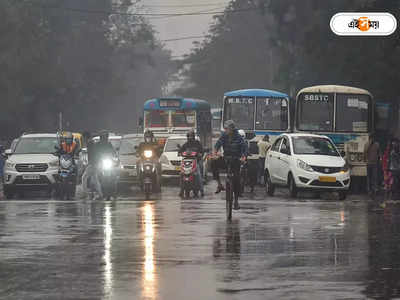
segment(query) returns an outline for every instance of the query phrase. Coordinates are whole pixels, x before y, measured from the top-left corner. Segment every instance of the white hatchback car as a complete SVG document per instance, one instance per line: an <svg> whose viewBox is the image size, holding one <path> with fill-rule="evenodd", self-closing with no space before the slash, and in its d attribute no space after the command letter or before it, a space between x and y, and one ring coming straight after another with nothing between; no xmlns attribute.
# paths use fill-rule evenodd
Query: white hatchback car
<svg viewBox="0 0 400 300"><path fill-rule="evenodd" d="M289 187L291 197L296 197L299 190L332 191L337 191L341 200L345 199L350 186L350 175L349 168L333 143L328 137L319 135L307 134L297 134L293 133L280 135L268 152L265 162L265 184L267 193L271 196L274 194L275 186L285 186Z"/></svg>

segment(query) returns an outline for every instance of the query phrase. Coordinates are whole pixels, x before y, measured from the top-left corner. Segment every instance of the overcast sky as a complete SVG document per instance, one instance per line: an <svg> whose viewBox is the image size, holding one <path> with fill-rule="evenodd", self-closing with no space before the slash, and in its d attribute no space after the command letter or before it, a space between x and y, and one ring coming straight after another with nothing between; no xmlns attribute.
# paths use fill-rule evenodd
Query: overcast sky
<svg viewBox="0 0 400 300"><path fill-rule="evenodd" d="M212 15L197 15L199 16L159 17L148 17L158 33L158 37L162 40L179 38L193 36L200 36L207 34L209 26L213 20ZM142 12L153 13L181 13L204 12L223 11L225 7L230 1L228 0L143 0L142 3L144 7ZM172 55L179 56L189 53L192 46L193 41L201 41L201 37L200 39L193 39L177 41L165 42L166 46L173 51Z"/></svg>

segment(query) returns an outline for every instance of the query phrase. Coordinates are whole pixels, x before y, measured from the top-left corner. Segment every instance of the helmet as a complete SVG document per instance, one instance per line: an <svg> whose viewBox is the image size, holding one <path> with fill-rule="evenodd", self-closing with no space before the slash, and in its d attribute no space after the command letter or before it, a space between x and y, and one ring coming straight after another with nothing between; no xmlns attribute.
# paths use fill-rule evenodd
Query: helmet
<svg viewBox="0 0 400 300"><path fill-rule="evenodd" d="M195 140L195 134L194 130L190 130L187 134L187 139L190 140Z"/></svg>
<svg viewBox="0 0 400 300"><path fill-rule="evenodd" d="M73 134L71 132L67 132L64 137L65 141L66 144L71 145L73 141Z"/></svg>
<svg viewBox="0 0 400 300"><path fill-rule="evenodd" d="M244 130L240 129L241 130L238 130L239 135L244 139L245 139L246 135Z"/></svg>
<svg viewBox="0 0 400 300"><path fill-rule="evenodd" d="M234 121L232 120L227 120L224 124L224 128L226 129L228 128L233 130L236 129L236 126Z"/></svg>
<svg viewBox="0 0 400 300"><path fill-rule="evenodd" d="M154 135L152 131L148 130L146 130L144 134L144 138L145 142L150 142L154 139Z"/></svg>

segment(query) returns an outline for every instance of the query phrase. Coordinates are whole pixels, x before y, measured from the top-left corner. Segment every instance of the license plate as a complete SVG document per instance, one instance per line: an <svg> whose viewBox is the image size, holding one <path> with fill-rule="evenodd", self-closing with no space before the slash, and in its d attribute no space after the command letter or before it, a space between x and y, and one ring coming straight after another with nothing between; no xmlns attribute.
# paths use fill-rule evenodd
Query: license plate
<svg viewBox="0 0 400 300"><path fill-rule="evenodd" d="M328 182L332 183L336 182L336 177L322 176L320 178L319 176L319 181L322 182Z"/></svg>
<svg viewBox="0 0 400 300"><path fill-rule="evenodd" d="M180 171L181 169L181 167L180 166L176 166L175 169L176 171Z"/></svg>
<svg viewBox="0 0 400 300"><path fill-rule="evenodd" d="M24 175L22 176L24 180L38 180L40 179L40 175L36 175L31 174L27 175Z"/></svg>
<svg viewBox="0 0 400 300"><path fill-rule="evenodd" d="M137 171L135 170L130 171L128 172L129 176L137 176Z"/></svg>

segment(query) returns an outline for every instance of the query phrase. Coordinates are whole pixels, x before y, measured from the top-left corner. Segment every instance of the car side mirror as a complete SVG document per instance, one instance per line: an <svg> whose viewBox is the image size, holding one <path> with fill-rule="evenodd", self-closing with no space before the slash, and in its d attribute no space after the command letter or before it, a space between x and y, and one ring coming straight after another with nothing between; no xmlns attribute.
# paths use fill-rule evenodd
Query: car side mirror
<svg viewBox="0 0 400 300"><path fill-rule="evenodd" d="M344 157L345 157L346 154L345 151L342 150L340 153L341 156Z"/></svg>

